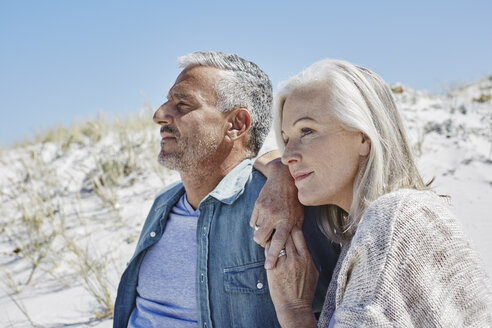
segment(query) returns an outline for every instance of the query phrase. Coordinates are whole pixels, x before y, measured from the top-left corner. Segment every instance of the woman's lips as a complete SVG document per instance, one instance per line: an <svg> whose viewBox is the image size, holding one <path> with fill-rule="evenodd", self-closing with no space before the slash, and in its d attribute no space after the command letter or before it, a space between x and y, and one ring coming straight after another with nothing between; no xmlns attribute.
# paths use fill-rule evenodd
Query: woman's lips
<svg viewBox="0 0 492 328"><path fill-rule="evenodd" d="M299 182L299 181L303 180L312 174L314 172L309 172L307 173L299 173L295 174L294 178L295 180L295 182Z"/></svg>

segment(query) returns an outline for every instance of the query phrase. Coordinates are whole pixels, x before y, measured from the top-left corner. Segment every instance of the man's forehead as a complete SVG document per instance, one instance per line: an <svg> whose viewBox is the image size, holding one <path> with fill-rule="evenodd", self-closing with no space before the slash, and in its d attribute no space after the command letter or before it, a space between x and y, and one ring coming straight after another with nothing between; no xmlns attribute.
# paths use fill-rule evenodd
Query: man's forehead
<svg viewBox="0 0 492 328"><path fill-rule="evenodd" d="M214 91L214 87L220 75L221 70L211 67L199 66L195 66L190 68L184 69L179 75L176 80L174 85L171 89L173 93L180 94L185 94L189 92L189 90L202 90L208 92Z"/></svg>
<svg viewBox="0 0 492 328"><path fill-rule="evenodd" d="M212 90L204 89L199 86L194 84L184 83L180 83L174 85L169 91L167 97L168 99L172 99L175 101L186 101L191 103L195 103L197 101L203 101L210 104L215 104L217 96L213 88Z"/></svg>

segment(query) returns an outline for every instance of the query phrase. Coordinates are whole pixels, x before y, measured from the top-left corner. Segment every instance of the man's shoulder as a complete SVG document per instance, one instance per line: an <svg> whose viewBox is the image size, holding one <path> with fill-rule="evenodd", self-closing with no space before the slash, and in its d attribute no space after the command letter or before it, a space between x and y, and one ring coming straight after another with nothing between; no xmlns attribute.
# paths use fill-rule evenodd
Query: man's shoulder
<svg viewBox="0 0 492 328"><path fill-rule="evenodd" d="M254 169L251 159L245 159L231 170L208 195L223 203L230 205L234 204L238 200L242 201L239 203L246 202L255 201L265 182L266 178L261 173Z"/></svg>
<svg viewBox="0 0 492 328"><path fill-rule="evenodd" d="M266 177L259 171L254 168L251 171L250 177L248 181L246 183L244 187L244 192L247 193L251 193L256 195L256 198L266 182Z"/></svg>
<svg viewBox="0 0 492 328"><path fill-rule="evenodd" d="M266 181L266 177L259 171L253 167L251 174L251 179L256 183L263 185Z"/></svg>

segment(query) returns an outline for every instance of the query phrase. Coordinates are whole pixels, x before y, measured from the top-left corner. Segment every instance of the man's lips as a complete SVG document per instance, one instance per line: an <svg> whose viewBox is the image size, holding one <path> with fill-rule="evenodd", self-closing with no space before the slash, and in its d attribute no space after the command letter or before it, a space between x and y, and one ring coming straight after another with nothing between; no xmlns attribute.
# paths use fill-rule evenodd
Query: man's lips
<svg viewBox="0 0 492 328"><path fill-rule="evenodd" d="M306 178L312 174L314 172L298 172L294 174L295 183L296 182L298 182Z"/></svg>
<svg viewBox="0 0 492 328"><path fill-rule="evenodd" d="M163 142L165 141L176 140L177 136L179 136L179 134L176 129L170 126L166 125L160 128L160 134Z"/></svg>
<svg viewBox="0 0 492 328"><path fill-rule="evenodd" d="M169 134L161 134L162 140L163 141L174 140L177 138L173 135Z"/></svg>

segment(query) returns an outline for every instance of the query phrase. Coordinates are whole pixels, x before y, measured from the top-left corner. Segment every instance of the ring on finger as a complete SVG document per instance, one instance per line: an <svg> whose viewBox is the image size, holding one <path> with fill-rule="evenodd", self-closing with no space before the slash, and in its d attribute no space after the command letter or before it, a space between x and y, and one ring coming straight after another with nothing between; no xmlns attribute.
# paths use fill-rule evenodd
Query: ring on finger
<svg viewBox="0 0 492 328"><path fill-rule="evenodd" d="M283 249L281 249L279 254L278 257L281 257L286 255L286 251L285 248Z"/></svg>
<svg viewBox="0 0 492 328"><path fill-rule="evenodd" d="M258 231L260 227L259 225L255 224L254 229L256 231Z"/></svg>

